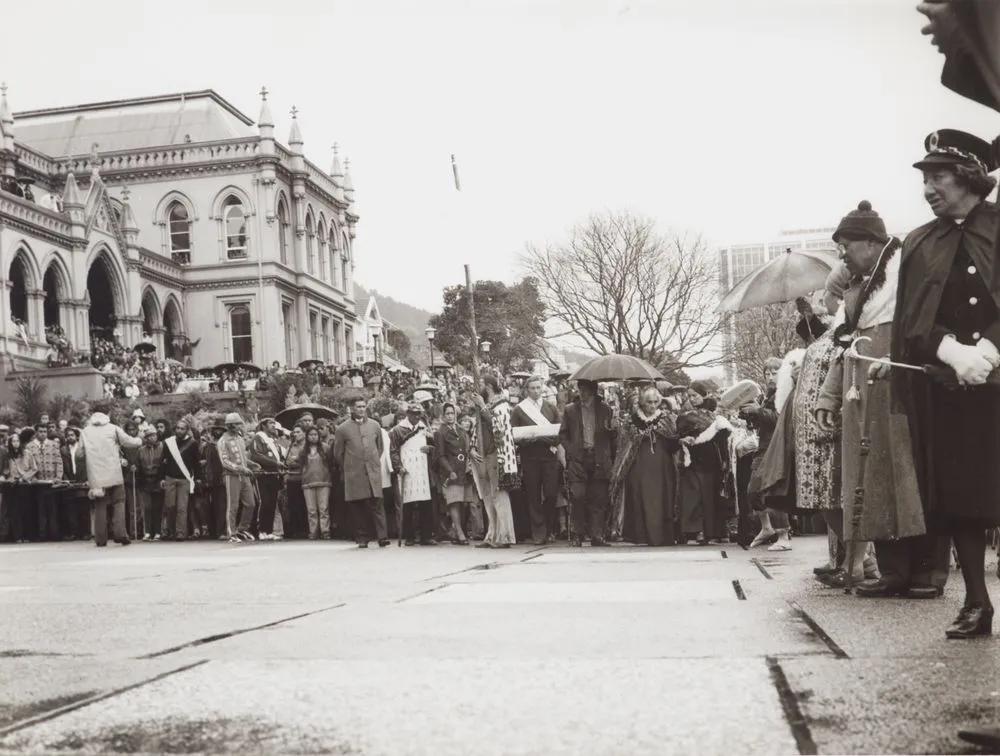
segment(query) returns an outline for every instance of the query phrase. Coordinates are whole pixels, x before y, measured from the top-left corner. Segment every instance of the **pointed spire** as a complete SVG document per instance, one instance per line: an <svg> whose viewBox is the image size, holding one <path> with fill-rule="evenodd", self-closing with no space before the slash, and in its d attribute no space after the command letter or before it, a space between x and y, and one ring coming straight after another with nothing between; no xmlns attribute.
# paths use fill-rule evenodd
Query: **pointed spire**
<svg viewBox="0 0 1000 756"><path fill-rule="evenodd" d="M339 145L335 142L332 147L334 156L330 174L331 177L336 185L342 185L342 181L344 174L339 157Z"/></svg>
<svg viewBox="0 0 1000 756"><path fill-rule="evenodd" d="M262 87L259 93L262 99L260 114L258 120L258 129L274 126L274 121L267 100L268 91L267 91L266 87Z"/></svg>
<svg viewBox="0 0 1000 756"><path fill-rule="evenodd" d="M67 176L62 198L64 208L78 207L82 207L83 203L81 199L79 189L74 175L71 171Z"/></svg>
<svg viewBox="0 0 1000 756"><path fill-rule="evenodd" d="M304 143L301 133L297 118L298 110L294 105L291 110L292 122L289 139L289 146L292 147L292 152L298 154L302 154L301 148Z"/></svg>
<svg viewBox="0 0 1000 756"><path fill-rule="evenodd" d="M122 192L121 196L122 202L121 220L122 230L129 234L137 234L139 230L134 214L129 202L130 191L127 186L122 188Z"/></svg>
<svg viewBox="0 0 1000 756"><path fill-rule="evenodd" d="M354 187L350 169L350 160L348 157L345 161L345 172L343 186L345 200L350 204L353 204L354 198Z"/></svg>
<svg viewBox="0 0 1000 756"><path fill-rule="evenodd" d="M7 85L5 81L0 84L0 135L8 137L13 137L13 130L14 120L10 110L7 98Z"/></svg>

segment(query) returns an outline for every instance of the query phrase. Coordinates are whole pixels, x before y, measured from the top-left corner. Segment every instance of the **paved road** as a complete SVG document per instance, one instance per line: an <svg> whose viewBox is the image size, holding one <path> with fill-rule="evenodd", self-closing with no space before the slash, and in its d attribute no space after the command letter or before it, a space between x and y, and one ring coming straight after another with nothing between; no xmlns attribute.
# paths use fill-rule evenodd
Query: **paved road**
<svg viewBox="0 0 1000 756"><path fill-rule="evenodd" d="M973 753L953 737L959 726L1000 719L1000 641L946 642L942 630L956 613L961 592L957 576L942 601L867 601L822 588L811 580L810 569L825 553L825 538L802 538L788 555L741 551L738 547L480 550L456 547L358 550L346 544L285 542L235 546L213 543L158 543L96 549L88 544L0 546L0 751L319 753L352 754L629 754Z"/></svg>

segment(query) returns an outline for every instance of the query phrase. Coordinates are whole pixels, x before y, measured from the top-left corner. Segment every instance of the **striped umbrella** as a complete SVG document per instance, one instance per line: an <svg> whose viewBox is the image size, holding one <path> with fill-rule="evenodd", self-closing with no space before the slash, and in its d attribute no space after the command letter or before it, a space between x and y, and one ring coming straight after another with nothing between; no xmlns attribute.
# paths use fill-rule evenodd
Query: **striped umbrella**
<svg viewBox="0 0 1000 756"><path fill-rule="evenodd" d="M587 362L572 375L570 379L576 381L583 380L599 382L604 381L647 380L665 380L664 376L653 366L644 360L627 355L614 354L597 357Z"/></svg>

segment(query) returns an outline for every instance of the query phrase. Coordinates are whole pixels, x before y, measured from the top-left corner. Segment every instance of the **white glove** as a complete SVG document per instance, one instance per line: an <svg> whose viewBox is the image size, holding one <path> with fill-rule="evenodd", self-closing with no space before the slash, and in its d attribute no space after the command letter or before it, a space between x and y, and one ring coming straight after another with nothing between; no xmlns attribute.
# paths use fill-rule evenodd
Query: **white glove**
<svg viewBox="0 0 1000 756"><path fill-rule="evenodd" d="M976 346L979 351L990 363L994 370L1000 365L1000 352L992 342L985 338L979 340Z"/></svg>
<svg viewBox="0 0 1000 756"><path fill-rule="evenodd" d="M946 337L942 341L937 351L937 358L947 365L953 368L959 381L964 384L979 385L983 384L993 368L991 364L980 351L979 347L960 344L954 337Z"/></svg>

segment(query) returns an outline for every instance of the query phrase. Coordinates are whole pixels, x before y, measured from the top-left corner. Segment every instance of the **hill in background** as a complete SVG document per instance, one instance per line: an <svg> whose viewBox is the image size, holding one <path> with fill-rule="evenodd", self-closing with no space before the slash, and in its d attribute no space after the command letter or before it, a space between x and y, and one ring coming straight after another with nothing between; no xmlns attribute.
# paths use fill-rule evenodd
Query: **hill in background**
<svg viewBox="0 0 1000 756"><path fill-rule="evenodd" d="M375 295L382 317L401 329L410 339L413 344L426 343L424 332L433 313L405 303L399 302L391 297L378 293L375 289L370 290L358 283L354 283L356 307L359 316L363 316L366 307L371 296Z"/></svg>

